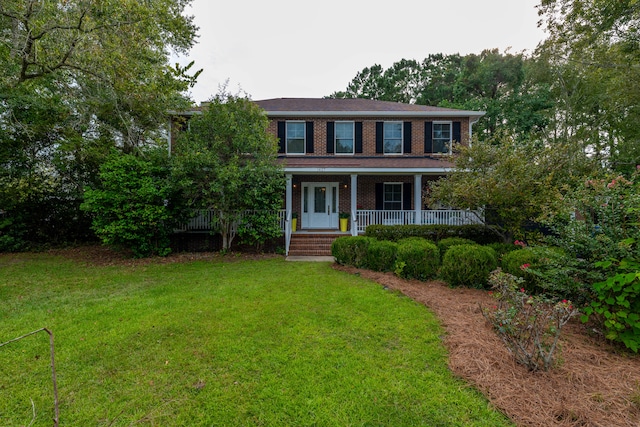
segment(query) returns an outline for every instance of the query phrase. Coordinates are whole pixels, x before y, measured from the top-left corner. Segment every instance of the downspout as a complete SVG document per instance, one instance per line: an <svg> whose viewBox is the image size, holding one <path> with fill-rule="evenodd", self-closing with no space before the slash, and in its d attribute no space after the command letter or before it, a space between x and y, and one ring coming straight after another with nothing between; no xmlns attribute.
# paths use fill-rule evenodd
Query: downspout
<svg viewBox="0 0 640 427"><path fill-rule="evenodd" d="M484 113L480 116L475 117L472 121L470 117L469 124L469 131L468 129L469 137L469 147L471 147L472 143L472 129L473 125L479 121L482 116L484 116Z"/></svg>

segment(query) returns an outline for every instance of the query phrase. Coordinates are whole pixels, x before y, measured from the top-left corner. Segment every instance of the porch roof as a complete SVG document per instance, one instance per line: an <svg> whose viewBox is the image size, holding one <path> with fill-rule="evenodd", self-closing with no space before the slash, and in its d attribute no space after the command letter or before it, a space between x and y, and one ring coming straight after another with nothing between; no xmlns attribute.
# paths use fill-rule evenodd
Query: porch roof
<svg viewBox="0 0 640 427"><path fill-rule="evenodd" d="M373 156L369 157L351 156L308 156L290 157L279 157L278 161L287 173L324 174L330 173L343 174L361 173L372 174L441 174L449 172L454 168L453 163L443 159L425 156Z"/></svg>

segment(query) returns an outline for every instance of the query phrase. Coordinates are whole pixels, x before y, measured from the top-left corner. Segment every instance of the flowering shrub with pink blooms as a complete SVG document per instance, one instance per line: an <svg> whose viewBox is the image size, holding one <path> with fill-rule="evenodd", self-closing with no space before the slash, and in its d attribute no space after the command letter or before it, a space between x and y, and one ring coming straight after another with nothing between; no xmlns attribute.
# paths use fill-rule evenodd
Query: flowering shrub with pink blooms
<svg viewBox="0 0 640 427"><path fill-rule="evenodd" d="M489 281L492 287L492 295L496 301L496 305L491 308L482 307L482 312L484 316L494 329L518 362L524 365L532 371L547 370L553 366L555 361L555 353L558 348L558 343L562 328L578 312L571 302L565 299L559 302L553 302L540 296L530 296L522 286L523 279L502 271L499 267L490 274Z"/></svg>

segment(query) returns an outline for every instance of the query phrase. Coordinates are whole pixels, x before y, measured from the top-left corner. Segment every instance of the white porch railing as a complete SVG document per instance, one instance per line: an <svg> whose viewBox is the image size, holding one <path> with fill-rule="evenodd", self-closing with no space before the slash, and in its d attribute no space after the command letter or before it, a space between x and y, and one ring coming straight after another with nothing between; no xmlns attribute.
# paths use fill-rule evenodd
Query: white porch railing
<svg viewBox="0 0 640 427"><path fill-rule="evenodd" d="M415 210L390 210L386 211L374 210L357 210L356 215L357 233L364 233L368 225L378 224L385 225L398 225L415 224ZM483 211L456 210L425 210L421 212L421 224L439 224L454 225L481 224L485 221ZM201 210L197 216L193 218L186 224L176 230L183 232L207 232L211 230L211 224L214 212L213 210ZM282 209L277 212L277 220L281 230L285 235L286 239L290 237L291 229L287 227L288 222L286 216L286 210Z"/></svg>
<svg viewBox="0 0 640 427"><path fill-rule="evenodd" d="M367 226L376 224L387 225L400 225L415 224L415 210L392 210L388 211L372 210L357 210L356 215L358 233L364 233ZM482 224L484 221L484 214L480 211L456 210L426 210L421 212L421 224L440 224L453 225Z"/></svg>
<svg viewBox="0 0 640 427"><path fill-rule="evenodd" d="M176 231L181 232L207 232L211 230L211 225L214 218L214 210L206 209L198 211L198 215L193 218L183 225L177 228ZM281 231L285 232L286 216L286 210L277 210L277 220L280 227Z"/></svg>
<svg viewBox="0 0 640 427"><path fill-rule="evenodd" d="M457 225L480 224L484 224L484 213L480 210L475 211L465 210L426 210L422 212L422 224L434 224Z"/></svg>

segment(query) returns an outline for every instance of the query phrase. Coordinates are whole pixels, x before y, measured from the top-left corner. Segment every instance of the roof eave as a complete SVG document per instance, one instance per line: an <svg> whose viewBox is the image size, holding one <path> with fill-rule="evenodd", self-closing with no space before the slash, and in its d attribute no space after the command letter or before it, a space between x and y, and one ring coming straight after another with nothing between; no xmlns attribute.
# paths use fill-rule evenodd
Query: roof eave
<svg viewBox="0 0 640 427"><path fill-rule="evenodd" d="M442 111L266 111L267 116L272 117L299 117L303 116L312 117L467 117L479 119L487 113L481 111L445 110Z"/></svg>
<svg viewBox="0 0 640 427"><path fill-rule="evenodd" d="M424 168L414 167L410 168L396 167L383 167L379 168L363 167L285 167L283 169L285 173L297 174L314 175L318 174L322 175L329 174L365 174L374 175L397 174L403 175L424 174L446 174L451 172L455 169L453 167L431 168Z"/></svg>

